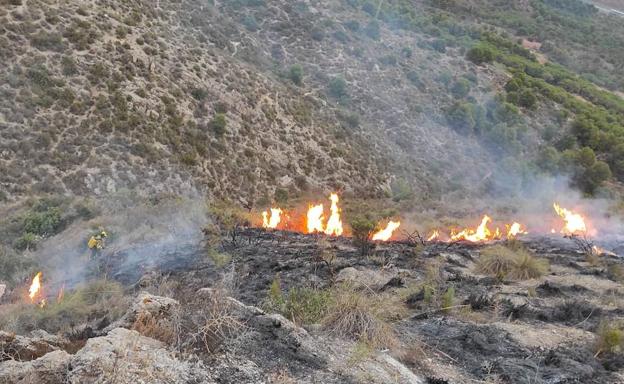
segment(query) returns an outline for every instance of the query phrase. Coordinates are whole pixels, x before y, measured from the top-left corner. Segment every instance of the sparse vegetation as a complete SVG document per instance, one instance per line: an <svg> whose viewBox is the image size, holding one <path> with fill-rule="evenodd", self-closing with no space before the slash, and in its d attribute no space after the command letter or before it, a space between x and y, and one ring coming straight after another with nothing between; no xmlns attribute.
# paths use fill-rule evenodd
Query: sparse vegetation
<svg viewBox="0 0 624 384"><path fill-rule="evenodd" d="M378 230L377 223L372 218L361 215L362 216L355 216L350 222L351 229L354 243L359 248L362 255L367 255L374 246L371 240L374 233Z"/></svg>

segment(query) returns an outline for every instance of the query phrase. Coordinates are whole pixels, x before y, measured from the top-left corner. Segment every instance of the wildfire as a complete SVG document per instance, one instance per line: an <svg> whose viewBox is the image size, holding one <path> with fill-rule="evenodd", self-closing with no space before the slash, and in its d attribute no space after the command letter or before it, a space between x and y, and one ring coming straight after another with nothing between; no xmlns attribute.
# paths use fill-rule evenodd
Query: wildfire
<svg viewBox="0 0 624 384"><path fill-rule="evenodd" d="M514 222L514 223L510 225L506 225L507 230L507 234L506 236L508 240L514 239L519 235L525 234L529 234L528 233L523 227L520 223Z"/></svg>
<svg viewBox="0 0 624 384"><path fill-rule="evenodd" d="M393 221L389 221L386 227L383 229L374 234L372 238L373 241L385 241L389 240L392 236L393 232L397 229L398 229L401 223L398 220L397 222Z"/></svg>
<svg viewBox="0 0 624 384"><path fill-rule="evenodd" d="M455 234L451 233L451 240L456 241L465 240L471 242L480 242L490 240L500 239L501 236L500 231L498 228L492 233L488 227L488 225L492 220L488 215L484 215L479 226L474 230L469 228L465 229L460 232Z"/></svg>
<svg viewBox="0 0 624 384"><path fill-rule="evenodd" d="M340 236L343 232L342 222L340 216L340 210L337 204L339 200L337 194L333 193L330 195L331 205L330 209L331 213L326 225L325 234L329 235L333 235Z"/></svg>
<svg viewBox="0 0 624 384"><path fill-rule="evenodd" d="M267 228L274 229L278 226L281 221L281 214L284 212L279 208L270 208L270 216L268 211L262 212L263 224L263 228Z"/></svg>
<svg viewBox="0 0 624 384"><path fill-rule="evenodd" d="M553 206L556 212L560 217L564 219L565 225L561 231L562 234L570 236L570 235L585 234L587 230L583 216L577 213L571 211L565 208L560 207L557 203L554 203Z"/></svg>
<svg viewBox="0 0 624 384"><path fill-rule="evenodd" d="M32 302L35 298L41 289L41 281L40 281L42 274L42 272L38 272L35 277L34 277L31 285L29 289L29 296Z"/></svg>
<svg viewBox="0 0 624 384"><path fill-rule="evenodd" d="M315 206L310 206L307 213L307 219L306 223L307 227L307 232L310 233L320 232L324 232L323 225L323 206L324 205L320 204Z"/></svg>
<svg viewBox="0 0 624 384"><path fill-rule="evenodd" d="M330 235L340 236L343 232L343 224L340 215L341 211L338 206L339 198L337 194L333 193L330 196L331 203L329 220L328 218L326 225L324 225L324 208L322 204L310 206L307 213L307 219L306 221L307 233L323 233Z"/></svg>
<svg viewBox="0 0 624 384"><path fill-rule="evenodd" d="M61 303L64 297L65 286L64 282L63 285L61 287L57 296L57 303Z"/></svg>
<svg viewBox="0 0 624 384"><path fill-rule="evenodd" d="M616 256L616 254L601 247L595 245L593 246L592 247L592 254L596 255L597 256L603 255Z"/></svg>
<svg viewBox="0 0 624 384"><path fill-rule="evenodd" d="M440 234L439 230L435 229L437 230L433 230L429 237L428 236L427 241L431 242L432 241L438 240L440 238Z"/></svg>

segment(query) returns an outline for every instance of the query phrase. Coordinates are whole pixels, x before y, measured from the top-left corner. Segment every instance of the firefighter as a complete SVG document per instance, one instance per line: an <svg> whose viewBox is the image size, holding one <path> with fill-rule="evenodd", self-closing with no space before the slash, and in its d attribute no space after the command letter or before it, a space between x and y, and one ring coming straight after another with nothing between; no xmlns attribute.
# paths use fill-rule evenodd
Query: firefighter
<svg viewBox="0 0 624 384"><path fill-rule="evenodd" d="M91 252L91 259L95 259L99 254L101 250L105 248L105 240L107 237L107 233L103 230L98 233L92 235L88 241L87 245Z"/></svg>

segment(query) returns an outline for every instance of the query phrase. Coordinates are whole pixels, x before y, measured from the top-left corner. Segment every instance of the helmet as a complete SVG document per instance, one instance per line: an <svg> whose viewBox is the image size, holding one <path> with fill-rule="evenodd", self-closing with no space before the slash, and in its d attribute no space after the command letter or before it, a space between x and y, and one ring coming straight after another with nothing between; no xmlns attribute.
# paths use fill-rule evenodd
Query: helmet
<svg viewBox="0 0 624 384"><path fill-rule="evenodd" d="M107 233L105 231L101 231L100 235L103 237L107 237Z"/></svg>

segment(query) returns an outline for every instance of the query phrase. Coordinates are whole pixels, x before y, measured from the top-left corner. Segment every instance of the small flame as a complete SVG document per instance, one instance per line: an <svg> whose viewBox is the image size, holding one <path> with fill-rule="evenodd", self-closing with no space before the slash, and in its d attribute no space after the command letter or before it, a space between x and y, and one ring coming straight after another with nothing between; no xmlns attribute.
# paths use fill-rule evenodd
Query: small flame
<svg viewBox="0 0 624 384"><path fill-rule="evenodd" d="M383 229L374 234L372 238L373 241L385 241L389 240L392 236L393 232L397 229L398 229L401 223L397 221L397 222L393 221L389 221L386 227L386 228Z"/></svg>
<svg viewBox="0 0 624 384"><path fill-rule="evenodd" d="M571 211L565 208L560 207L557 203L554 203L553 206L556 212L560 217L564 219L565 225L561 231L562 234L567 235L573 235L581 233L584 234L588 231L587 230L583 216L577 213Z"/></svg>
<svg viewBox="0 0 624 384"><path fill-rule="evenodd" d="M506 236L508 240L515 239L517 236L527 234L529 233L524 229L520 223L514 222L514 223L510 225L506 225L507 230L507 234Z"/></svg>
<svg viewBox="0 0 624 384"><path fill-rule="evenodd" d="M274 229L278 226L281 221L281 214L284 212L279 208L270 208L270 217L268 211L262 212L263 222L263 228L267 228Z"/></svg>
<svg viewBox="0 0 624 384"><path fill-rule="evenodd" d="M592 247L592 254L598 256L603 255L616 256L616 254L601 247L595 245L593 246Z"/></svg>
<svg viewBox="0 0 624 384"><path fill-rule="evenodd" d="M32 302L35 298L41 289L41 281L40 281L42 274L42 272L38 272L34 278L33 277L32 283L29 289L29 296Z"/></svg>
<svg viewBox="0 0 624 384"><path fill-rule="evenodd" d="M41 308L44 308L47 304L47 300L44 298L39 302L38 306Z"/></svg>
<svg viewBox="0 0 624 384"><path fill-rule="evenodd" d="M64 297L65 286L64 282L63 285L61 287L57 296L57 303L61 303Z"/></svg>
<svg viewBox="0 0 624 384"><path fill-rule="evenodd" d="M320 204L315 206L310 206L307 213L307 219L306 224L308 233L324 232L323 225L323 206L324 205Z"/></svg>
<svg viewBox="0 0 624 384"><path fill-rule="evenodd" d="M432 241L438 240L440 238L440 234L439 230L435 229L437 230L433 230L433 231L427 239L427 241L431 242Z"/></svg>
<svg viewBox="0 0 624 384"><path fill-rule="evenodd" d="M339 236L343 233L343 229L342 222L340 216L340 210L337 205L339 200L338 194L332 193L330 196L331 201L331 205L330 209L331 213L326 225L325 234L330 235L334 235Z"/></svg>

